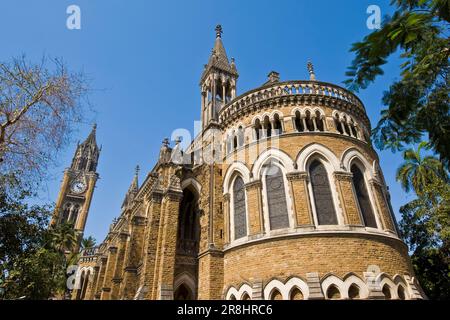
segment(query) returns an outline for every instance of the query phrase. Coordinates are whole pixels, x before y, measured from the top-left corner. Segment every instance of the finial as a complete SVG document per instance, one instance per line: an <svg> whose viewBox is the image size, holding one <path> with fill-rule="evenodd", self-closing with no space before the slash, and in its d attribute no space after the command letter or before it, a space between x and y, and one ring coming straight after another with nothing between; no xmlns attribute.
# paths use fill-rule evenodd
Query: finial
<svg viewBox="0 0 450 320"><path fill-rule="evenodd" d="M314 67L312 62L309 60L307 64L307 68L310 75L310 79L311 81L315 81L316 79L314 71Z"/></svg>
<svg viewBox="0 0 450 320"><path fill-rule="evenodd" d="M168 138L164 138L163 143L162 141L163 145L163 146L168 147L169 145L169 139Z"/></svg>
<svg viewBox="0 0 450 320"><path fill-rule="evenodd" d="M220 25L217 25L215 29L216 33L216 38L221 38L221 34L223 33L222 28L223 27L219 24Z"/></svg>
<svg viewBox="0 0 450 320"><path fill-rule="evenodd" d="M135 169L135 175L138 176L139 175L140 167L138 164Z"/></svg>
<svg viewBox="0 0 450 320"><path fill-rule="evenodd" d="M178 145L181 143L181 137L179 136L177 136L175 140L175 144Z"/></svg>

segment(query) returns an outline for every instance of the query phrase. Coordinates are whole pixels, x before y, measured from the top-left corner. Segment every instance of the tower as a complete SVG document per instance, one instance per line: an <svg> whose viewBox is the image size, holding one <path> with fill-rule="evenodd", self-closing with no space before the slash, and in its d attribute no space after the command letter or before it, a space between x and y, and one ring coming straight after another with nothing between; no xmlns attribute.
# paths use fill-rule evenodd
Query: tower
<svg viewBox="0 0 450 320"><path fill-rule="evenodd" d="M205 67L200 80L201 94L201 110L202 128L204 129L212 122L218 123L218 113L223 106L236 97L236 84L238 76L235 63L234 58L229 61L221 38L223 33L221 25L217 25L215 29L216 33L216 37L215 44L208 62Z"/></svg>
<svg viewBox="0 0 450 320"><path fill-rule="evenodd" d="M98 173L96 172L99 156L101 150L96 143L96 125L94 124L91 132L87 138L82 144L78 144L70 167L65 170L54 213L51 222L51 226L57 226L65 223L72 224L78 236L78 245L82 238L93 194L98 177Z"/></svg>

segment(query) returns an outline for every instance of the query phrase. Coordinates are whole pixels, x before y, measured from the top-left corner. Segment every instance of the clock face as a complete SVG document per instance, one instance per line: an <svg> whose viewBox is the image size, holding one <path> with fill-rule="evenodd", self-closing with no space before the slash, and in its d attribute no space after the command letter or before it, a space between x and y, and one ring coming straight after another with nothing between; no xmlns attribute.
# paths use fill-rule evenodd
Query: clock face
<svg viewBox="0 0 450 320"><path fill-rule="evenodd" d="M71 186L71 191L78 194L84 192L86 188L86 186L84 182L79 180L76 181L75 180Z"/></svg>

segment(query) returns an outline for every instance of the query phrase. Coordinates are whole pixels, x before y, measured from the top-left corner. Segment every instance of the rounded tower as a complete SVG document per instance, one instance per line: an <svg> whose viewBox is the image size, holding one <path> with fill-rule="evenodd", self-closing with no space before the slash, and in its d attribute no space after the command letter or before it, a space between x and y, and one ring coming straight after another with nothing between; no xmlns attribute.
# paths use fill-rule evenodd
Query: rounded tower
<svg viewBox="0 0 450 320"><path fill-rule="evenodd" d="M222 107L218 113L218 121L224 137L223 147L222 181L224 217L224 286L223 299L354 299L358 298L413 299L422 297L414 278L407 247L399 237L396 222L390 204L390 196L379 165L378 157L370 142L370 123L361 100L352 93L336 85L316 80L313 65L308 62L309 80L280 81L278 72L271 72L265 85L240 95Z"/></svg>

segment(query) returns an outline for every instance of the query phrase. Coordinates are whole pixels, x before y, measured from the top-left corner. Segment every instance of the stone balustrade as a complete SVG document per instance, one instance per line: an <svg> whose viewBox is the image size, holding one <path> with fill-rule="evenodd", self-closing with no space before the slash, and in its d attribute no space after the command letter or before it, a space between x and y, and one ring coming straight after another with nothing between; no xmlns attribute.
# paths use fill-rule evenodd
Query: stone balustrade
<svg viewBox="0 0 450 320"><path fill-rule="evenodd" d="M331 99L335 99L340 102L347 104L365 114L365 110L363 104L357 96L347 90L335 85L322 82L297 80L297 81L276 82L256 89L248 92L234 99L223 107L219 113L219 122L223 123L231 119L251 106L258 103L275 98L292 97L301 97L312 96Z"/></svg>

